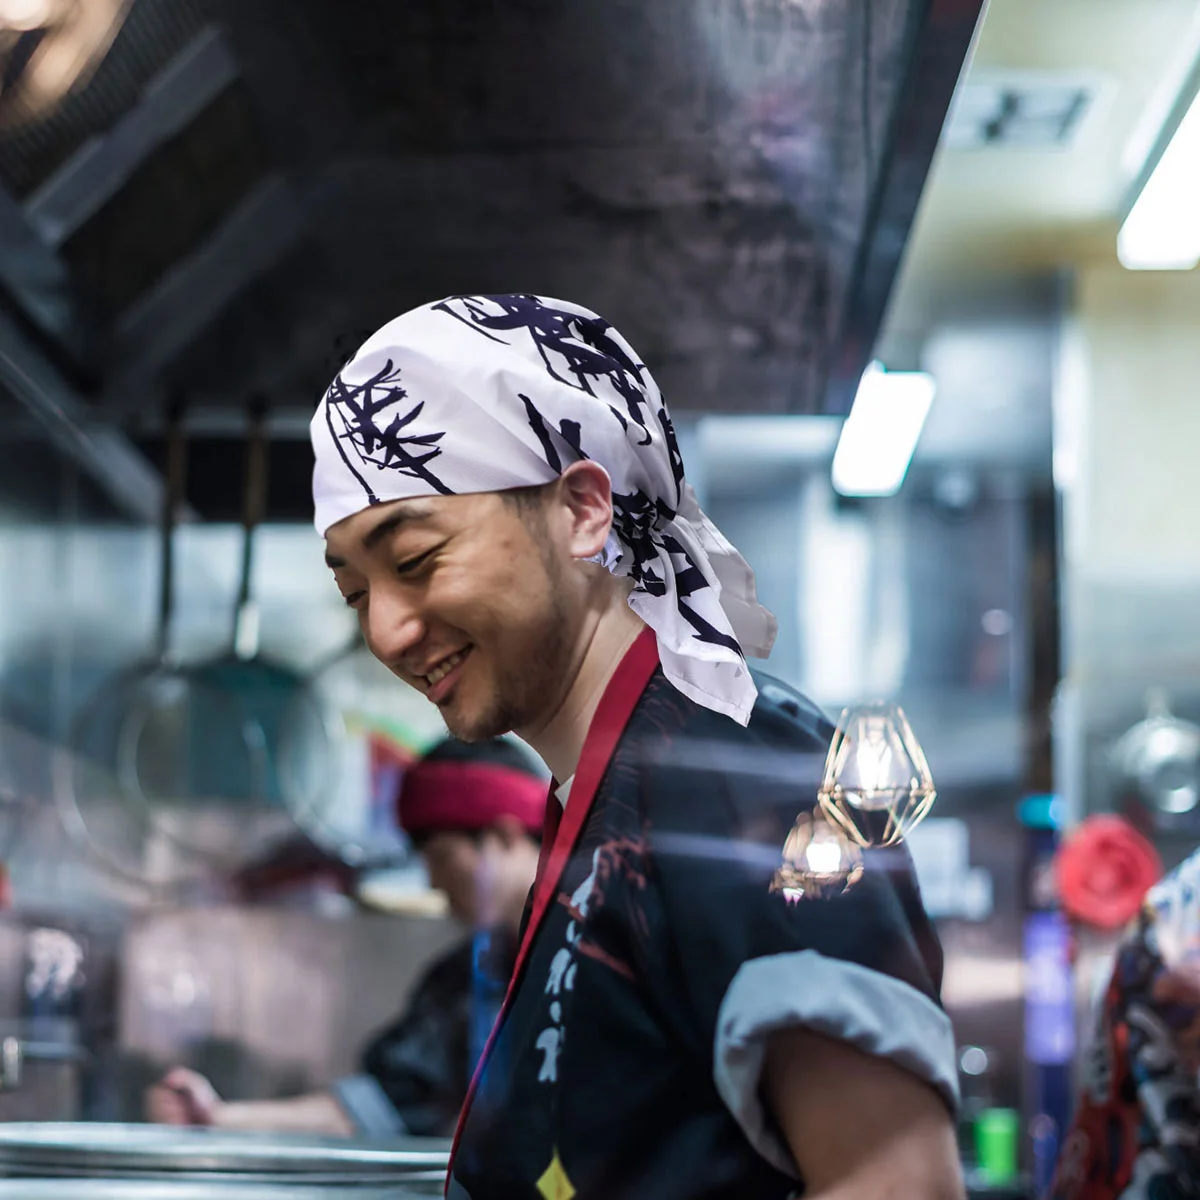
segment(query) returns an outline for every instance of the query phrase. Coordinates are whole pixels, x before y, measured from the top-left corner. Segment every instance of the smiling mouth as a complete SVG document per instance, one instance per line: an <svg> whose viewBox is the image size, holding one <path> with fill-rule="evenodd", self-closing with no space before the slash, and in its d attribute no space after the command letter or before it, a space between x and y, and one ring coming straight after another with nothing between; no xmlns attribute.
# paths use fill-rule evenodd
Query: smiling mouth
<svg viewBox="0 0 1200 1200"><path fill-rule="evenodd" d="M442 660L437 664L424 677L427 687L431 689L439 683L456 667L463 661L471 649L469 645Z"/></svg>

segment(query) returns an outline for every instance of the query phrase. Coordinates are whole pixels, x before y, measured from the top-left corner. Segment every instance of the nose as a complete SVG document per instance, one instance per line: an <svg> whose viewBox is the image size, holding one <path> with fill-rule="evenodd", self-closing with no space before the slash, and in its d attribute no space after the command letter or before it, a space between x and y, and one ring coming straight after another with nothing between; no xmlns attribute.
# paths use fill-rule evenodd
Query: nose
<svg viewBox="0 0 1200 1200"><path fill-rule="evenodd" d="M370 650L382 662L393 669L401 666L406 655L422 641L426 631L425 623L417 608L400 588L385 587L372 590L364 618L364 637Z"/></svg>

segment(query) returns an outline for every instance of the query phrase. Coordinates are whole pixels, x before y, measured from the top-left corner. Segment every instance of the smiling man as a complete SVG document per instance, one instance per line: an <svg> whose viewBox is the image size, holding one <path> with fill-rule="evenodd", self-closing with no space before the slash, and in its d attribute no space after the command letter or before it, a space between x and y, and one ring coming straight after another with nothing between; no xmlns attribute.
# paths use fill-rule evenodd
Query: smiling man
<svg viewBox="0 0 1200 1200"><path fill-rule="evenodd" d="M650 373L612 326L584 308L535 296L456 296L400 316L371 337L335 379L313 419L315 520L340 588L377 657L437 706L451 732L467 741L515 731L540 753L554 774L539 865L510 990L461 1118L447 1191L455 1200L769 1198L949 1200L962 1194L951 1115L956 1099L953 1035L938 1000L942 959L902 851L868 858L862 880L838 898L790 901L770 887L785 835L798 811L812 807L831 726L801 695L749 669L745 656L768 654L775 621L757 602L751 569L701 512L687 482L667 411Z"/></svg>

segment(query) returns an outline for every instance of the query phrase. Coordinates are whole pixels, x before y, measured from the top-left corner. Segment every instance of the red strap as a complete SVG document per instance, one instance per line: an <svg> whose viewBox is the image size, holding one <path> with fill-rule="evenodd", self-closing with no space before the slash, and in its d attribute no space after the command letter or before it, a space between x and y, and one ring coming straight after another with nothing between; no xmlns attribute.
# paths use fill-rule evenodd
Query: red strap
<svg viewBox="0 0 1200 1200"><path fill-rule="evenodd" d="M562 874L585 823L599 785L629 719L659 661L656 635L648 628L641 633L620 662L608 684L590 724L564 813L556 796L556 784L551 786L531 912L502 1007L477 1065L459 1118L449 1161L446 1185L447 1193L460 1138L483 1071L519 987L532 944L561 882Z"/></svg>

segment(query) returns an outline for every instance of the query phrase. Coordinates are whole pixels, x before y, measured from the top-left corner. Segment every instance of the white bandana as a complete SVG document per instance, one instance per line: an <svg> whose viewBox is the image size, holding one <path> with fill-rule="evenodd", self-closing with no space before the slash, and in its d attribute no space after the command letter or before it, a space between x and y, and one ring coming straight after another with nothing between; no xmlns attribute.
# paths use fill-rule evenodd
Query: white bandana
<svg viewBox="0 0 1200 1200"><path fill-rule="evenodd" d="M414 497L497 491L549 483L574 461L590 459L605 467L612 481L614 526L601 561L612 573L635 581L628 604L656 634L664 674L680 691L700 704L746 724L757 694L743 655L767 656L775 637L776 621L757 601L752 569L703 514L687 481L669 415L653 378L620 334L603 319L577 305L531 295L457 296L407 312L375 333L335 378L313 418L315 524L319 532L373 504Z"/></svg>

